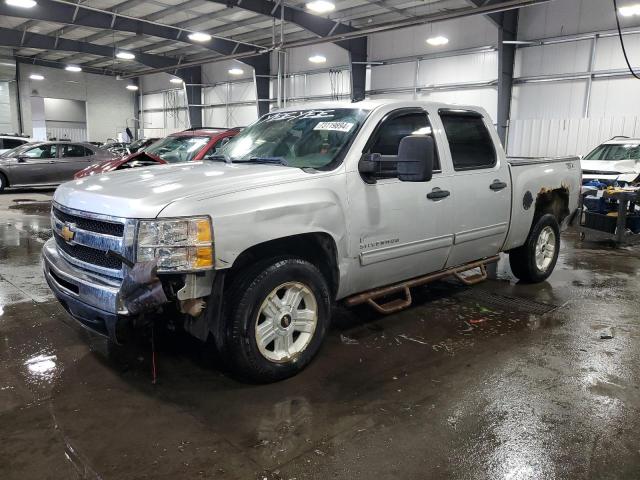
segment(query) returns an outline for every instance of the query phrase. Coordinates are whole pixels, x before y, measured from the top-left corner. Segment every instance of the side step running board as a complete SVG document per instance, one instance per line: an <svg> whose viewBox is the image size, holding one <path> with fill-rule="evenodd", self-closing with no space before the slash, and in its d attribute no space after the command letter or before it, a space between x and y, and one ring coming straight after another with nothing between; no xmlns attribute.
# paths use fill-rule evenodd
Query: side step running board
<svg viewBox="0 0 640 480"><path fill-rule="evenodd" d="M410 288L420 286L446 277L453 276L466 285L474 285L487 279L487 265L498 261L500 257L497 255L488 258L415 278L388 286L375 289L348 297L345 301L346 306L353 306L366 303L382 314L391 314L409 307L412 303ZM375 300L401 292L404 294L404 298L394 299L382 304L379 303ZM480 272L476 274L467 276L462 275L463 273L476 268L480 268Z"/></svg>

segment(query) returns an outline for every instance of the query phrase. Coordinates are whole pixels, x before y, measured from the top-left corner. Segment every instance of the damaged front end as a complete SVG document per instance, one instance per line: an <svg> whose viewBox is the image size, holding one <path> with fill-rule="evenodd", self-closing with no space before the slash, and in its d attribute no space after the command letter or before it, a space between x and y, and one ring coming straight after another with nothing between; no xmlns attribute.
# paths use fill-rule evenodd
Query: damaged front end
<svg viewBox="0 0 640 480"><path fill-rule="evenodd" d="M208 333L208 321L204 321L207 300L211 295L216 276L213 263L213 236L211 220L207 217L143 220L123 219L77 211L55 204L52 209L53 236L43 247L43 270L48 283L55 295L68 312L84 326L110 338L119 344L125 341L132 329L138 328L158 319L177 325L183 323L186 330L204 340Z"/></svg>

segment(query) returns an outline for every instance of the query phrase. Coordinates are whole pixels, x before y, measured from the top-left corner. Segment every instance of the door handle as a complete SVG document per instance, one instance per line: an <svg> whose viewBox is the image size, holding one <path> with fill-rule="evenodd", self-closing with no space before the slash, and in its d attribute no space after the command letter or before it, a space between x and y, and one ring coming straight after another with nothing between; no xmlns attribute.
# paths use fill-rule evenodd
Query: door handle
<svg viewBox="0 0 640 480"><path fill-rule="evenodd" d="M450 196L450 192L446 190L442 190L436 187L431 192L426 195L427 198L434 201L445 198L449 196Z"/></svg>
<svg viewBox="0 0 640 480"><path fill-rule="evenodd" d="M489 188L494 191L498 191L507 188L507 183L499 181L500 180L494 180L494 181L490 186Z"/></svg>

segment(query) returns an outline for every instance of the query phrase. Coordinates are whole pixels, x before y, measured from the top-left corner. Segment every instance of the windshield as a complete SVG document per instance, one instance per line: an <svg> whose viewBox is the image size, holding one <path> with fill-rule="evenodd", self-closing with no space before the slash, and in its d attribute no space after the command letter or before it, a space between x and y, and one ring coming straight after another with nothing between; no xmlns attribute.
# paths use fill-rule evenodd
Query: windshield
<svg viewBox="0 0 640 480"><path fill-rule="evenodd" d="M156 156L169 163L178 163L191 161L209 141L210 137L198 136L171 136L158 141L146 148L145 152Z"/></svg>
<svg viewBox="0 0 640 480"><path fill-rule="evenodd" d="M617 161L622 160L640 160L640 144L636 143L630 143L626 144L615 144L601 145L584 157L584 160Z"/></svg>
<svg viewBox="0 0 640 480"><path fill-rule="evenodd" d="M366 117L368 111L353 108L327 109L292 111L268 114L241 132L219 151L233 162L252 161L278 161L292 167L318 169L329 165L336 159L346 144L351 140Z"/></svg>

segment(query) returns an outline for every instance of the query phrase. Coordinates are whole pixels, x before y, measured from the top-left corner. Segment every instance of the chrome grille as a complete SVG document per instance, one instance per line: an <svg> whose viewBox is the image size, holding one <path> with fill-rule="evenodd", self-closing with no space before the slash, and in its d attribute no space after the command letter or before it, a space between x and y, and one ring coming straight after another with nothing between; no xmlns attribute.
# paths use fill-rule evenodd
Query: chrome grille
<svg viewBox="0 0 640 480"><path fill-rule="evenodd" d="M79 228L91 232L114 236L118 237L122 237L124 232L124 224L93 219L70 214L62 211L59 208L53 207L53 215L64 223L74 223Z"/></svg>
<svg viewBox="0 0 640 480"><path fill-rule="evenodd" d="M70 263L85 270L114 278L123 278L123 265L120 259L105 255L110 250L116 252L128 258L132 258L132 238L135 231L135 220L126 219L76 210L54 203L51 212L52 227L57 249L61 256Z"/></svg>
<svg viewBox="0 0 640 480"><path fill-rule="evenodd" d="M56 233L54 235L58 248L68 255L85 263L105 268L116 270L120 270L122 267L122 261L113 257L107 256L105 251L99 250L82 245L68 243Z"/></svg>

